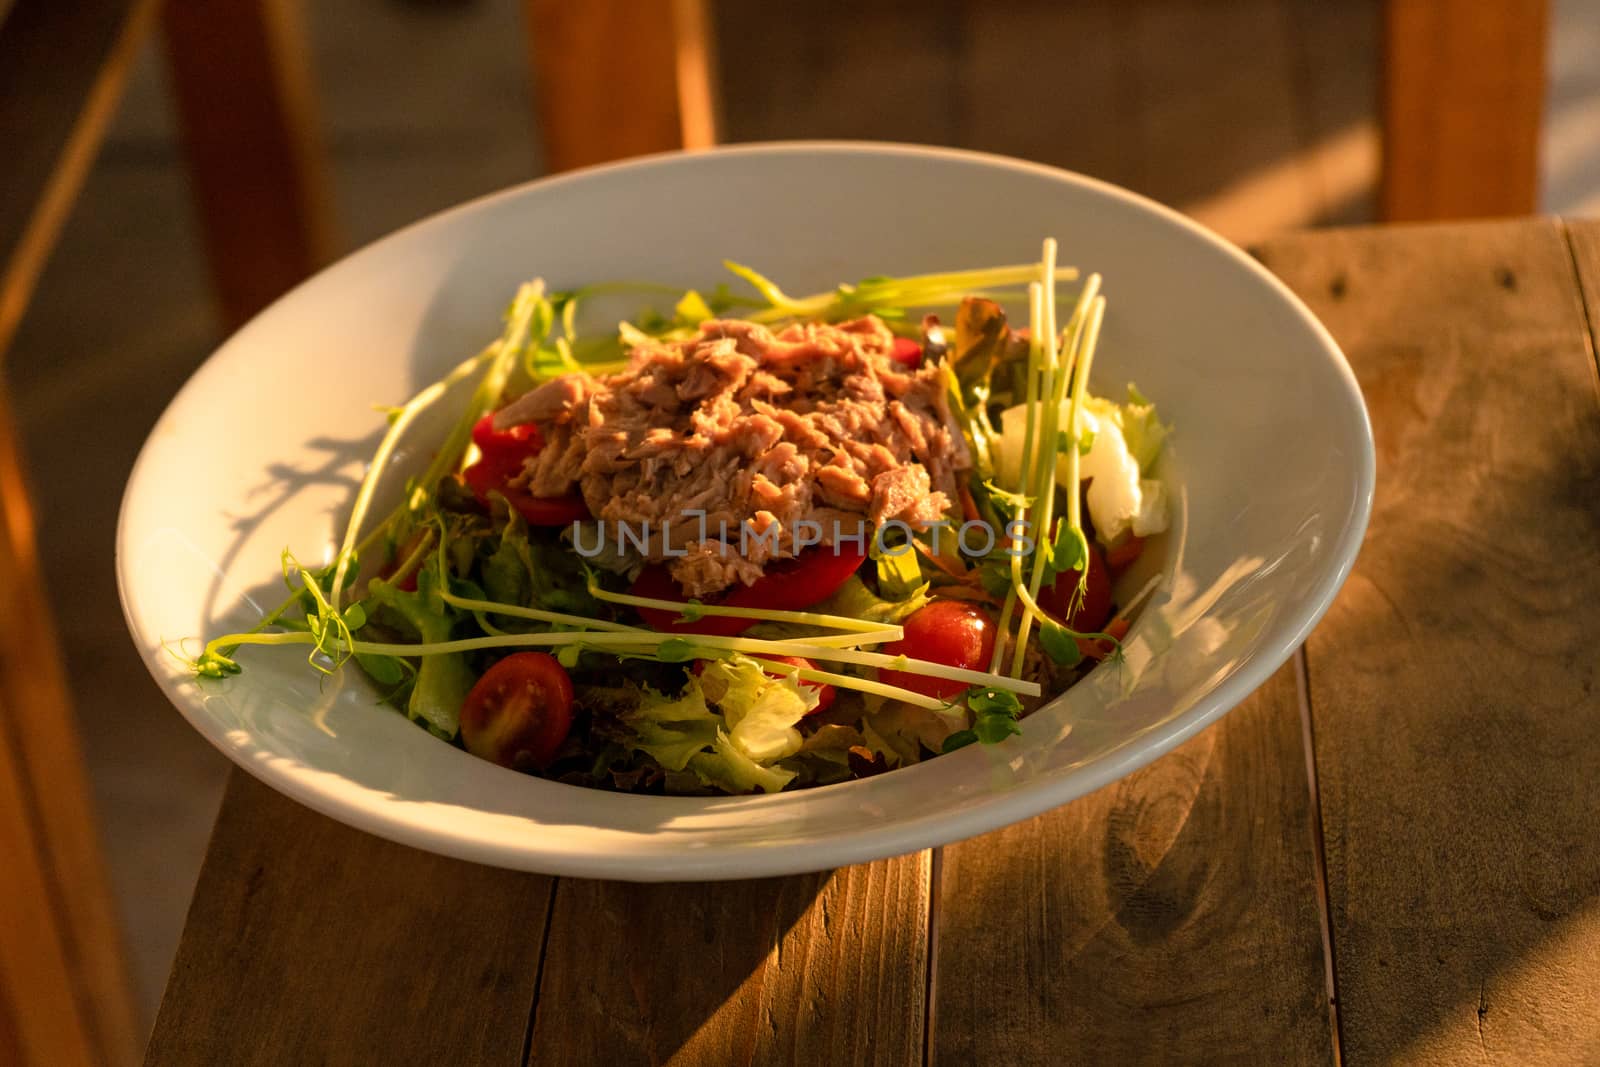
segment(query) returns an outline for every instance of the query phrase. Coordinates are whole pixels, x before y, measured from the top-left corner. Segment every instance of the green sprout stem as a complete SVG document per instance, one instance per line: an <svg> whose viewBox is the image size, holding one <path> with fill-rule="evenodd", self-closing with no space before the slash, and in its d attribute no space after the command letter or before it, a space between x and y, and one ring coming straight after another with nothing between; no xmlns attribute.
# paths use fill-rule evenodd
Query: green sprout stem
<svg viewBox="0 0 1600 1067"><path fill-rule="evenodd" d="M1036 449L1033 495L1039 509L1034 525L1041 539L1050 537L1054 518L1054 491L1060 411L1075 370L1083 370L1092 359L1093 347L1097 343L1099 322L1095 308L1103 308L1104 301L1099 295L1100 275L1092 274L1081 291L1060 350L1067 358L1061 359L1055 346L1055 312L1053 299L1046 294L1044 305L1044 329L1051 340L1047 350L1046 378L1050 386L1044 401ZM1081 519L1076 513L1079 456L1076 447L1067 449L1069 513L1068 526L1082 542ZM1028 601L1036 604L1050 553L1041 546L1035 553L1027 590ZM1019 624L1018 646L1014 655L1012 674L1020 674L1024 649L1035 617L1025 612ZM1074 433L1083 390L1087 387L1086 377L1077 378L1069 429ZM1079 569L1079 584L1070 603L1076 605L1086 584L1087 568ZM1047 245L1047 263L1055 250ZM1052 621L1046 616L1040 616L1041 623Z"/></svg>
<svg viewBox="0 0 1600 1067"><path fill-rule="evenodd" d="M370 642L344 637L335 642L330 654L402 657L438 655L491 649L578 646L604 651L649 651L669 641L686 640L648 631L625 633L605 631L565 631L548 633L508 634L425 643ZM788 641L690 635L690 648L715 653L741 653L763 656L805 654L807 658L856 663L1004 689L1035 696L1041 692L1036 684L920 660ZM933 709L943 708L948 703L901 687L849 674L803 669L798 673L806 680L852 689ZM286 632L225 635L207 644L204 656L220 655L220 649L243 645L311 645L327 654L330 650L309 632Z"/></svg>
<svg viewBox="0 0 1600 1067"><path fill-rule="evenodd" d="M628 606L674 612L684 616L685 621L700 616L727 617L803 625L861 633L892 630L895 634L886 640L903 639L903 628L896 626L886 627L882 622L816 613L753 608L744 608L684 602L636 596L607 591L591 580L588 587L589 594L599 600Z"/></svg>

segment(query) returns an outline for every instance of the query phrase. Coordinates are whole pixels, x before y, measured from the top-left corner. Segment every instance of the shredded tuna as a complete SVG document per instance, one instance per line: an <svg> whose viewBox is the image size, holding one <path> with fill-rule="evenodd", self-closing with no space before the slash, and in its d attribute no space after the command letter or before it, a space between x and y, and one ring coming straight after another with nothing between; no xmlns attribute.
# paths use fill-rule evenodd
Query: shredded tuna
<svg viewBox="0 0 1600 1067"><path fill-rule="evenodd" d="M917 528L939 520L958 498L958 475L971 467L965 440L949 415L941 367L932 363L910 372L888 359L893 334L871 316L843 324L799 323L777 331L738 320L707 321L695 338L677 342L648 342L635 347L627 370L601 379L571 374L548 381L510 404L495 416L497 428L533 422L546 443L518 480L535 496L561 496L576 488L608 532L620 524L651 534L639 551L649 562L665 562L688 596L705 596L760 577L766 561L791 556L806 543L871 532L892 519Z"/></svg>

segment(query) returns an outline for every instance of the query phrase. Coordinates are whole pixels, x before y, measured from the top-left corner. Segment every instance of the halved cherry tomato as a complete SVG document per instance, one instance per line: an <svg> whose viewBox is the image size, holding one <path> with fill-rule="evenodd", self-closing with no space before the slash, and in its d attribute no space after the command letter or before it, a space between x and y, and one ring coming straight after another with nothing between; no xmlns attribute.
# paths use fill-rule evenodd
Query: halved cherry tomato
<svg viewBox="0 0 1600 1067"><path fill-rule="evenodd" d="M889 357L894 362L910 369L916 369L921 365L923 357L923 349L920 343L914 339L902 337L895 337Z"/></svg>
<svg viewBox="0 0 1600 1067"><path fill-rule="evenodd" d="M990 615L968 602L955 600L934 600L907 617L903 623L904 635L902 640L884 645L880 651L972 670L986 670L994 651L995 629ZM953 697L970 687L966 683L880 668L879 681L937 698Z"/></svg>
<svg viewBox="0 0 1600 1067"><path fill-rule="evenodd" d="M769 564L762 577L749 586L738 585L722 597L703 601L720 606L792 611L806 608L832 595L860 567L867 554L864 546L810 546L798 556ZM753 625L756 620L721 616L704 616L694 622L680 622L678 613L663 609L639 608L639 614L651 627L666 632L732 637ZM653 565L643 570L629 591L635 596L676 601L684 600L682 590L664 565Z"/></svg>
<svg viewBox="0 0 1600 1067"><path fill-rule="evenodd" d="M807 712L807 716L819 714L828 709L835 701L837 694L835 687L830 684L805 680L800 680L799 684L816 690L818 699L816 706ZM816 663L803 657L791 656L775 656L765 655L752 657L756 659L786 664L802 669L816 669ZM708 660L701 660L696 662L693 672L698 676L702 673ZM774 677L782 677L781 672L767 671L763 672Z"/></svg>
<svg viewBox="0 0 1600 1067"><path fill-rule="evenodd" d="M514 426L502 431L494 429L492 413L480 419L474 426L473 439L483 456L462 473L462 478L482 503L487 504L489 492L501 493L531 526L560 526L590 518L590 513L582 497L575 493L560 497L538 497L509 487L510 480L522 471L525 460L538 453L544 444L536 427L531 425Z"/></svg>
<svg viewBox="0 0 1600 1067"><path fill-rule="evenodd" d="M512 769L544 769L552 762L572 726L573 689L569 676L552 655L538 652L517 652L498 661L475 683L462 705L460 727L465 748L474 755Z"/></svg>
<svg viewBox="0 0 1600 1067"><path fill-rule="evenodd" d="M1041 589L1038 598L1039 605L1071 629L1081 632L1099 632L1110 617L1112 604L1112 592L1110 576L1106 561L1097 544L1090 543L1088 573L1084 596L1076 611L1069 617L1067 612L1079 579L1079 572L1075 570L1062 572L1049 587Z"/></svg>

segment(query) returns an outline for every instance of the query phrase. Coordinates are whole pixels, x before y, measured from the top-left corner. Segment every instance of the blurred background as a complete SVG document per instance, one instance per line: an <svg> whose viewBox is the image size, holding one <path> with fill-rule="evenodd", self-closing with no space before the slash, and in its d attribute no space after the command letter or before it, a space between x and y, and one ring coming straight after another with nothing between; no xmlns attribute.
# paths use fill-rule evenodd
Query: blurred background
<svg viewBox="0 0 1600 1067"><path fill-rule="evenodd" d="M718 0L709 6L723 142L805 137L886 139L979 148L1057 164L1126 186L1176 207L1243 244L1288 228L1375 221L1379 216L1381 0L1099 0L1070 4L1030 0L791 0L759 4ZM166 402L225 335L175 108L172 69L155 32L142 45L111 125L2 363L33 500L40 568L53 606L114 895L135 982L140 1033L153 1019L228 768L161 698L125 633L114 587L112 541L119 496L137 449ZM342 253L456 202L547 172L523 4L517 0L336 0L303 7L315 125L332 184L328 247ZM1549 8L1537 209L1553 213L1600 215L1600 7L1591 0L1558 0Z"/></svg>

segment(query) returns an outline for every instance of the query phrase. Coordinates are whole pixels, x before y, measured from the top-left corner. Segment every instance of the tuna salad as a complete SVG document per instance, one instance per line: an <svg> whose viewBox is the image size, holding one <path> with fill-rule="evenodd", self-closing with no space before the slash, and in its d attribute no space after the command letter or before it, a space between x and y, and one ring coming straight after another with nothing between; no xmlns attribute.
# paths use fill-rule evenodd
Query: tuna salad
<svg viewBox="0 0 1600 1067"><path fill-rule="evenodd" d="M304 645L312 668L329 674L355 664L384 701L445 741L505 767L576 785L645 793L768 793L876 775L968 747L1013 743L1030 713L1104 662L1116 663L1142 593L1128 574L1159 548L1169 509L1158 466L1168 428L1134 385L1118 400L1088 389L1107 306L1100 276L1058 266L1052 240L1034 264L867 280L798 299L747 267L726 265L748 289L682 290L668 310L644 310L612 331L579 331L580 312L602 293L663 291L611 282L554 292L537 280L520 287L496 341L397 408L369 467L333 562L313 568L284 553L289 598L248 631L211 637L190 664L200 677L222 680L247 668L250 645ZM402 442L433 457L386 514L373 507ZM419 416L441 407L454 411L450 433L424 450L413 439Z"/></svg>
<svg viewBox="0 0 1600 1067"><path fill-rule="evenodd" d="M544 444L507 483L540 498L580 493L588 512L607 527L653 531L638 559L664 565L686 594L699 597L758 580L767 562L798 554L797 534L814 528L821 546L832 546L836 532L878 528L891 519L922 529L946 516L959 499L958 481L971 471L971 455L951 412L941 364L930 361L914 368L893 359L895 335L874 315L839 324L794 323L775 332L761 324L729 319L706 320L685 340L646 340L633 349L627 369L598 379L580 372L561 375L529 391L493 416L496 433L531 425ZM750 552L739 553L726 538L746 525L771 536L750 538Z"/></svg>

